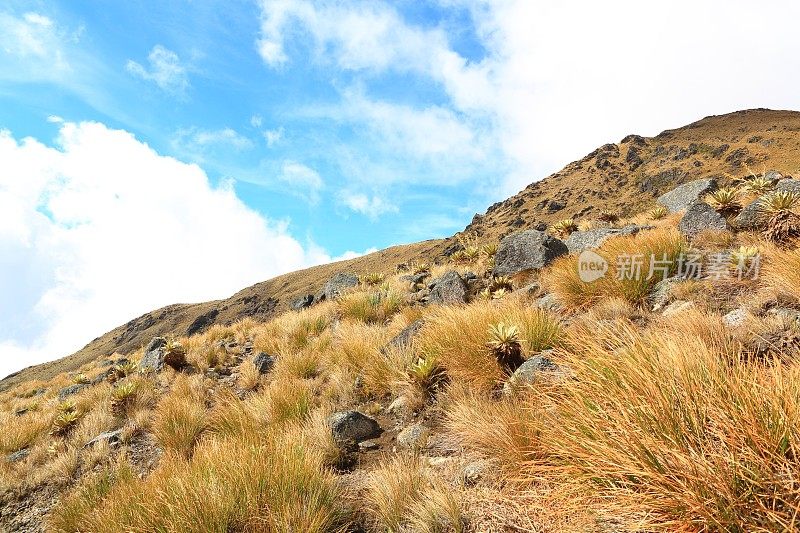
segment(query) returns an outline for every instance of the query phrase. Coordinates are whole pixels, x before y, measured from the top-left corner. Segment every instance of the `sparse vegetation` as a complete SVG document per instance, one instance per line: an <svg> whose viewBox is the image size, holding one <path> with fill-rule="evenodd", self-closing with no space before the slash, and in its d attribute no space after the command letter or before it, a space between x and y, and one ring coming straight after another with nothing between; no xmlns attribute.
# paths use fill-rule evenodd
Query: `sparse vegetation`
<svg viewBox="0 0 800 533"><path fill-rule="evenodd" d="M658 206L654 208L649 212L649 218L652 220L660 220L666 217L669 213L666 207Z"/></svg>
<svg viewBox="0 0 800 533"><path fill-rule="evenodd" d="M796 211L800 202L800 194L788 191L776 191L767 196L759 205L760 211L767 220L764 236L767 240L778 243L785 243L800 236L800 216Z"/></svg>
<svg viewBox="0 0 800 533"><path fill-rule="evenodd" d="M557 235L564 237L568 237L572 233L578 230L578 226L573 219L564 219L554 223L551 227L551 231Z"/></svg>

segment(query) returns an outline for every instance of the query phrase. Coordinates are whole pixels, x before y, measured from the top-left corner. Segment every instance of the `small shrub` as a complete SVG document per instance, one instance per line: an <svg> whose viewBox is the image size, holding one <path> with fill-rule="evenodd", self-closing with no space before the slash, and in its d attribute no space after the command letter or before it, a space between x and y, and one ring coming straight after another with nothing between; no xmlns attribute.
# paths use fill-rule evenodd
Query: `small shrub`
<svg viewBox="0 0 800 533"><path fill-rule="evenodd" d="M706 196L706 202L721 214L725 216L730 216L740 211L742 207L739 201L740 193L738 189L731 187L724 187L712 192Z"/></svg>
<svg viewBox="0 0 800 533"><path fill-rule="evenodd" d="M620 220L620 216L616 213L611 211L603 210L597 217L599 221L612 224L616 223Z"/></svg>
<svg viewBox="0 0 800 533"><path fill-rule="evenodd" d="M517 327L508 325L501 323L489 326L489 340L486 345L491 351L501 368L506 372L510 374L525 362L522 353L522 348L519 337L519 331Z"/></svg>
<svg viewBox="0 0 800 533"><path fill-rule="evenodd" d="M135 382L129 381L129 382L118 385L111 391L111 409L113 414L120 417L125 415L135 400L139 384Z"/></svg>
<svg viewBox="0 0 800 533"><path fill-rule="evenodd" d="M800 199L800 194L788 191L776 191L764 198L759 205L759 211L767 220L763 236L768 240L778 243L784 243L800 236L800 217L796 212Z"/></svg>
<svg viewBox="0 0 800 533"><path fill-rule="evenodd" d="M376 286L382 284L385 279L385 275L377 272L373 272L359 277L360 282L364 285L372 286Z"/></svg>
<svg viewBox="0 0 800 533"><path fill-rule="evenodd" d="M564 219L554 223L551 227L551 231L557 235L564 237L568 236L572 233L578 230L578 226L573 219Z"/></svg>
<svg viewBox="0 0 800 533"><path fill-rule="evenodd" d="M650 219L655 220L660 220L666 217L669 213L667 208L663 206L657 206L650 211L649 214Z"/></svg>

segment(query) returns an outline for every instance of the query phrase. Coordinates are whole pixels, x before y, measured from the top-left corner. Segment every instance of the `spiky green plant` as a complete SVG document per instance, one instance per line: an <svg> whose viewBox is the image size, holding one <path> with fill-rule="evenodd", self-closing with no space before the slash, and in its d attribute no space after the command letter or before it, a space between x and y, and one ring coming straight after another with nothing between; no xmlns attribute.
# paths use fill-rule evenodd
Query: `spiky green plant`
<svg viewBox="0 0 800 533"><path fill-rule="evenodd" d="M740 195L739 189L732 187L724 187L712 192L706 196L706 202L721 214L727 216L732 215L740 211L742 207L739 201Z"/></svg>
<svg viewBox="0 0 800 533"><path fill-rule="evenodd" d="M443 369L439 364L435 357L430 356L418 358L409 368L409 373L413 381L423 390L427 392L431 392L444 380L445 376Z"/></svg>
<svg viewBox="0 0 800 533"><path fill-rule="evenodd" d="M493 291L492 290L491 297L492 299L497 300L501 299L507 295L510 291L509 291L504 288L498 288L497 290Z"/></svg>
<svg viewBox="0 0 800 533"><path fill-rule="evenodd" d="M775 181L764 176L758 176L745 181L742 185L742 190L760 196L774 189Z"/></svg>
<svg viewBox="0 0 800 533"><path fill-rule="evenodd" d="M668 213L668 209L663 206L657 206L650 211L649 214L650 219L654 220L658 220L662 219L666 217Z"/></svg>
<svg viewBox="0 0 800 533"><path fill-rule="evenodd" d="M573 219L564 219L554 223L551 227L551 231L556 234L565 237L578 230L578 226Z"/></svg>
<svg viewBox="0 0 800 533"><path fill-rule="evenodd" d="M496 291L502 289L510 292L513 288L512 280L506 276L494 276L489 283L489 287L491 291Z"/></svg>
<svg viewBox="0 0 800 533"><path fill-rule="evenodd" d="M739 250L734 250L731 254L730 258L731 264L735 266L740 265L744 266L748 265L760 254L760 250L758 247L750 246L740 246Z"/></svg>
<svg viewBox="0 0 800 533"><path fill-rule="evenodd" d="M88 384L92 381L83 373L80 373L72 377L72 382L76 384L82 385L84 384Z"/></svg>
<svg viewBox="0 0 800 533"><path fill-rule="evenodd" d="M511 373L524 363L524 359L522 355L522 348L519 335L519 329L515 326L505 324L501 322L488 327L489 339L487 346L496 359L501 368L508 373Z"/></svg>
<svg viewBox="0 0 800 533"><path fill-rule="evenodd" d="M800 218L796 211L800 201L800 195L791 191L776 191L766 196L759 204L759 212L766 220L766 225L763 233L765 238L776 243L784 243L800 237Z"/></svg>
<svg viewBox="0 0 800 533"><path fill-rule="evenodd" d="M428 263L420 262L412 262L410 265L410 270L412 274L417 275L430 272L430 266Z"/></svg>
<svg viewBox="0 0 800 533"><path fill-rule="evenodd" d="M180 342L174 339L168 339L164 348L164 363L169 366L177 370L183 368L186 364L186 350Z"/></svg>
<svg viewBox="0 0 800 533"><path fill-rule="evenodd" d="M112 413L116 416L123 416L127 411L129 406L133 403L138 387L138 383L130 381L129 382L121 384L114 388L111 393L111 405Z"/></svg>
<svg viewBox="0 0 800 533"><path fill-rule="evenodd" d="M381 273L373 272L359 277L361 283L365 285L374 286L379 285L383 283L385 279L385 275Z"/></svg>
<svg viewBox="0 0 800 533"><path fill-rule="evenodd" d="M115 365L108 373L107 381L112 384L137 372L138 367L136 363L132 361L127 361L124 363Z"/></svg>
<svg viewBox="0 0 800 533"><path fill-rule="evenodd" d="M461 263L465 263L469 262L469 260L465 251L465 250L461 249L456 251L450 255L450 260L454 263L458 264Z"/></svg>
<svg viewBox="0 0 800 533"><path fill-rule="evenodd" d="M498 243L489 243L481 246L481 252L485 257L489 258L493 258L497 251L498 247Z"/></svg>
<svg viewBox="0 0 800 533"><path fill-rule="evenodd" d="M61 403L58 407L57 411L58 413L53 421L50 433L52 436L59 437L67 435L77 424L84 414L78 410L74 401L67 401Z"/></svg>

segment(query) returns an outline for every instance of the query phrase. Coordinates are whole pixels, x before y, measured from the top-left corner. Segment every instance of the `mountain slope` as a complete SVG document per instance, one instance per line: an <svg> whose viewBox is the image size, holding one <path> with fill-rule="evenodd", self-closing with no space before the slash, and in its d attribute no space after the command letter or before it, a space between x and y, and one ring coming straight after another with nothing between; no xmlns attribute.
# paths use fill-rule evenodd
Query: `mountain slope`
<svg viewBox="0 0 800 533"><path fill-rule="evenodd" d="M494 241L514 231L529 228L543 229L555 221L566 218L590 219L605 210L622 216L642 210L654 204L655 198L678 184L702 177L715 176L724 181L730 176L740 177L767 167L788 174L800 169L800 112L755 109L708 117L683 127L665 131L651 139L629 134L617 144L606 144L558 172L531 184L519 193L490 207L484 215L477 215L464 231L450 238L394 247L355 259L294 272L251 286L224 300L194 304L176 304L147 313L97 338L73 355L60 360L29 368L0 381L0 391L30 379L48 379L62 372L74 371L87 362L110 353L128 353L145 345L153 336L189 334L194 323L197 333L214 324L229 324L249 316L263 321L289 308L292 301L301 296L318 292L324 283L336 272L349 271L357 274L394 272L397 265L412 260L434 262L458 248L460 239L475 237L482 242Z"/></svg>

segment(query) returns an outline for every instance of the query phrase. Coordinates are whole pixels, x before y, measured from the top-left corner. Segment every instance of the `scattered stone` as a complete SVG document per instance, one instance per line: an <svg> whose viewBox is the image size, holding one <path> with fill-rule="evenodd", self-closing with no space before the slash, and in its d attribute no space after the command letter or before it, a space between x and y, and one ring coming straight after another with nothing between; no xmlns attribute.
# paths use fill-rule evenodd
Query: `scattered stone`
<svg viewBox="0 0 800 533"><path fill-rule="evenodd" d="M523 387L533 384L536 380L546 376L550 377L554 377L561 374L560 368L550 359L553 350L544 350L539 354L530 358L517 368L504 384L503 389L503 393L509 395Z"/></svg>
<svg viewBox="0 0 800 533"><path fill-rule="evenodd" d="M681 278L676 276L674 277L667 278L656 283L650 296L650 302L653 304L652 311L657 312L666 306L671 300L671 293L674 287L685 281Z"/></svg>
<svg viewBox="0 0 800 533"><path fill-rule="evenodd" d="M665 317L670 317L679 315L684 312L691 310L695 308L694 302L688 301L678 300L673 302L665 308L662 314Z"/></svg>
<svg viewBox="0 0 800 533"><path fill-rule="evenodd" d="M86 389L90 385L84 384L74 384L69 386L65 387L59 391L58 397L59 401L64 401L69 397L74 395Z"/></svg>
<svg viewBox="0 0 800 533"><path fill-rule="evenodd" d="M334 275L324 286L322 294L326 300L330 300L334 299L339 295L343 293L346 289L357 286L359 283L359 279L357 275L350 273L341 272Z"/></svg>
<svg viewBox="0 0 800 533"><path fill-rule="evenodd" d="M708 230L724 231L730 229L726 219L708 204L700 202L693 204L687 209L678 226L679 231L684 235L691 238L703 231Z"/></svg>
<svg viewBox="0 0 800 533"><path fill-rule="evenodd" d="M154 337L145 349L145 353L139 365L140 370L145 371L160 372L164 367L165 349L167 342L164 337Z"/></svg>
<svg viewBox="0 0 800 533"><path fill-rule="evenodd" d="M745 321L750 314L744 309L740 308L730 312L723 316L723 322L726 326L734 328L741 326Z"/></svg>
<svg viewBox="0 0 800 533"><path fill-rule="evenodd" d="M407 397L403 395L395 399L387 408L387 413L397 416L402 416L410 414L411 408L410 410L409 401Z"/></svg>
<svg viewBox="0 0 800 533"><path fill-rule="evenodd" d="M543 232L536 230L527 230L520 232L514 233L502 239L495 255L495 265L493 271L494 276L512 275L527 270L539 270L547 266L560 256L568 253L568 248L562 241Z"/></svg>
<svg viewBox="0 0 800 533"><path fill-rule="evenodd" d="M800 322L800 310L789 308L780 307L769 310L769 314L775 317L788 322Z"/></svg>
<svg viewBox="0 0 800 533"><path fill-rule="evenodd" d="M107 442L111 446L116 446L120 444L122 432L121 428L116 430L102 433L92 439L85 444L84 448L90 447L98 443Z"/></svg>
<svg viewBox="0 0 800 533"><path fill-rule="evenodd" d="M462 277L455 271L449 271L441 277L433 281L430 294L428 298L428 303L441 304L454 304L467 302L468 288L466 283Z"/></svg>
<svg viewBox="0 0 800 533"><path fill-rule="evenodd" d="M485 462L478 461L467 464L462 471L462 480L465 486L472 487L477 485L484 476L485 472L487 466Z"/></svg>
<svg viewBox="0 0 800 533"><path fill-rule="evenodd" d="M358 446L362 451L371 451L379 449L380 445L379 441L375 440L367 440L359 443Z"/></svg>
<svg viewBox="0 0 800 533"><path fill-rule="evenodd" d="M519 288L519 292L523 293L530 297L536 297L540 295L542 291L541 285L537 282L533 282L528 285L520 289Z"/></svg>
<svg viewBox="0 0 800 533"><path fill-rule="evenodd" d="M546 294L537 300L534 304L537 307L549 311L559 311L561 307L554 294Z"/></svg>
<svg viewBox="0 0 800 533"><path fill-rule="evenodd" d="M334 440L341 445L346 446L351 446L360 442L377 437L383 432L376 420L357 411L336 412L328 418L328 423L331 428Z"/></svg>
<svg viewBox="0 0 800 533"><path fill-rule="evenodd" d="M597 228L584 231L575 231L564 241L569 253L579 253L588 249L597 249L607 240L613 237L620 236L633 235L645 229L651 229L650 226L629 225L621 228Z"/></svg>
<svg viewBox="0 0 800 533"><path fill-rule="evenodd" d="M264 375L271 371L276 361L276 358L264 352L261 352L255 356L252 361L257 370L258 370L259 374Z"/></svg>
<svg viewBox="0 0 800 533"><path fill-rule="evenodd" d="M19 450L10 454L6 456L6 462L13 463L21 461L28 457L30 451L27 447L23 449Z"/></svg>
<svg viewBox="0 0 800 533"><path fill-rule="evenodd" d="M381 351L385 352L387 348L404 348L410 346L414 338L422 327L425 322L421 319L415 321L404 329L390 341Z"/></svg>
<svg viewBox="0 0 800 533"><path fill-rule="evenodd" d="M315 298L313 294L309 294L294 300L291 304L291 308L294 310L301 310L309 307L313 305Z"/></svg>
<svg viewBox="0 0 800 533"><path fill-rule="evenodd" d="M412 285L416 285L421 283L431 275L427 272L421 272L423 273L404 275L400 277L401 280L406 281L412 284Z"/></svg>
<svg viewBox="0 0 800 533"><path fill-rule="evenodd" d="M696 180L680 185L671 191L664 194L657 199L658 203L664 206L672 213L685 209L698 202L707 194L717 189L717 185L716 180L712 178Z"/></svg>
<svg viewBox="0 0 800 533"><path fill-rule="evenodd" d="M21 408L19 408L14 411L14 415L18 417L19 417L23 416L29 412L29 408L25 407Z"/></svg>
<svg viewBox="0 0 800 533"><path fill-rule="evenodd" d="M404 428L397 436L397 444L402 448L414 450L419 450L423 449L427 446L430 436L430 432L429 428L422 424L417 423Z"/></svg>

